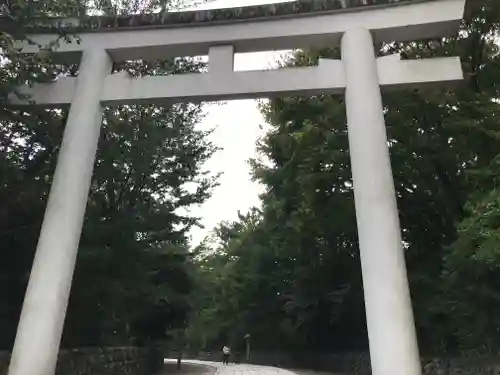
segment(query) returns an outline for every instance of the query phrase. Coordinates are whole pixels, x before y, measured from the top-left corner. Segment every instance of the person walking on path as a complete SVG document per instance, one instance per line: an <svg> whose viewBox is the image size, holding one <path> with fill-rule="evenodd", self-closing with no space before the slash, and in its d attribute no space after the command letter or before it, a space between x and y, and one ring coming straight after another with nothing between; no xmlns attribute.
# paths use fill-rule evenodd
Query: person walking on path
<svg viewBox="0 0 500 375"><path fill-rule="evenodd" d="M224 346L222 350L223 357L223 361L222 361L224 365L228 365L229 363L229 359L231 351L230 347L228 346Z"/></svg>

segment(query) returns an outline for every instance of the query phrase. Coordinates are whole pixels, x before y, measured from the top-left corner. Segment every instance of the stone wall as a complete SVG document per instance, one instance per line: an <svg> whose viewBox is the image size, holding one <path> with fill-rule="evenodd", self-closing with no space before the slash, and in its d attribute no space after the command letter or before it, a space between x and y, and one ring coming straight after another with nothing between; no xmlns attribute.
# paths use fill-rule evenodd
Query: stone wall
<svg viewBox="0 0 500 375"><path fill-rule="evenodd" d="M434 359L425 361L423 365L423 374L428 375L500 375L500 357L491 358L493 357L477 357L475 358L445 359Z"/></svg>
<svg viewBox="0 0 500 375"><path fill-rule="evenodd" d="M6 374L10 356L9 353L3 352L0 351L0 375L2 375Z"/></svg>
<svg viewBox="0 0 500 375"><path fill-rule="evenodd" d="M160 369L163 364L163 357L160 351L152 348L141 348L125 347L123 348L89 348L66 350L62 350L59 356L56 375L153 375ZM9 354L5 352L0 352L0 375L6 375L9 361Z"/></svg>
<svg viewBox="0 0 500 375"><path fill-rule="evenodd" d="M267 365L293 369L308 369L339 374L354 375L371 375L370 362L368 353L336 354L312 353L292 354L281 352L252 352L251 364ZM447 358L422 359L423 375L500 375L500 356L494 357ZM189 354L184 355L185 358L195 358L205 360L211 360L220 361L220 354L218 351L210 353L202 352L189 355ZM171 352L168 357L174 358L176 354ZM241 355L241 361L244 362L244 355Z"/></svg>

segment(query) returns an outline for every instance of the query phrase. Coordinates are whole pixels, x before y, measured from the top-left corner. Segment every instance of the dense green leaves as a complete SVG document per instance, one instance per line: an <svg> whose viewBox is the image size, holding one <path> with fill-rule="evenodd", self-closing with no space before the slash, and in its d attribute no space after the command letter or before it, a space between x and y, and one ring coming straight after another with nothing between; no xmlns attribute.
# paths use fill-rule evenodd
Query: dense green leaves
<svg viewBox="0 0 500 375"><path fill-rule="evenodd" d="M273 100L263 106L263 111L272 127L259 144L263 161L253 161L255 177L268 188L262 199L262 210L220 229L215 253L206 253L202 265L211 264L211 272L202 275L211 297L202 300L202 309L194 321L207 336L203 342L193 341L206 347L221 340L221 332L234 332L234 346L241 342L244 333L251 333L254 347L293 350L366 350L367 343L346 124L343 101L340 97L319 96L310 98L282 98ZM498 331L499 237L498 170L500 104L499 100L500 58L497 42L500 22L500 7L497 1L470 2L467 19L458 38L380 46L380 54L399 53L405 58L426 58L457 55L462 57L465 81L451 90L437 89L391 93L384 96L384 102L391 157L409 275L419 337L423 353L497 350L500 346ZM285 65L307 65L316 63L318 56L338 57L338 50L298 53Z"/></svg>
<svg viewBox="0 0 500 375"><path fill-rule="evenodd" d="M259 143L260 157L252 161L255 178L266 186L261 209L253 209L233 223L223 223L215 230L215 238L189 253L185 233L197 220L185 214L185 207L205 201L216 180L199 168L216 150L194 126L203 114L196 105L154 106L126 106L106 109L65 332L65 345L117 344L162 339L167 333L194 348L212 349L228 341L236 351L243 351L245 335L250 334L253 349L284 349L292 352L364 350L368 347L344 104L342 97L277 98L261 106L271 129ZM500 198L499 191L500 54L497 42L500 22L500 2L484 0L472 2L459 37L380 46L379 54L398 53L404 58L426 58L457 55L462 57L465 82L453 88L391 93L384 96L390 151L421 352L494 351L500 349L499 261ZM66 110L3 110L0 114L0 244L0 346L11 345L64 126ZM82 13L83 9L112 15L153 11L176 4L159 2L84 2L36 2L34 9L22 2L12 2L1 11L15 24L38 22L49 15ZM11 32L5 29L1 39L4 62L0 83L2 101L20 83L51 79L62 72L77 75L76 67L55 66L42 55L26 58L13 49ZM125 69L134 75L179 73L203 69L202 65L187 58L160 62L129 62L115 65L116 71ZM323 50L296 53L284 65L314 65L319 57L339 57L338 51Z"/></svg>
<svg viewBox="0 0 500 375"><path fill-rule="evenodd" d="M169 106L125 106L105 108L97 158L91 186L62 345L69 346L141 343L167 338L167 332L185 327L191 306L190 295L193 289L193 261L188 249L187 232L198 220L185 212L191 205L205 202L215 184L215 177L200 168L216 149L207 139L208 133L194 128L203 116L202 106L190 104L177 104ZM39 109L30 107L22 110L2 109L0 113L0 297L0 348L11 348L61 141L68 109ZM0 86L2 101L18 84L51 79L62 72L78 75L77 67L53 65L43 54L26 57L11 47L11 39L24 37L10 33L10 29L2 33L2 66ZM106 11L105 4L64 1L11 2L2 10L17 26L40 22L44 17L75 14L75 7L85 5L88 11ZM204 65L189 59L150 62L140 61L115 64L115 71L126 70L135 75L157 75L199 71ZM156 10L158 2L110 2L115 11L126 12Z"/></svg>

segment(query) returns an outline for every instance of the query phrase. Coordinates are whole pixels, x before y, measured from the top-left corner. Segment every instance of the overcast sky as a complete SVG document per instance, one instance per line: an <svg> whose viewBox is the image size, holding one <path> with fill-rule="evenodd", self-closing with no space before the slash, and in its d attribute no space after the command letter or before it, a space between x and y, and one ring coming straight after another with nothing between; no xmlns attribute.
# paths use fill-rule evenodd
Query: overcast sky
<svg viewBox="0 0 500 375"><path fill-rule="evenodd" d="M203 129L217 128L211 136L211 141L222 148L206 165L207 170L224 173L219 180L220 186L216 188L212 197L204 204L190 210L192 214L201 217L204 229L195 228L191 232L192 244L196 245L202 241L218 223L224 220L236 220L238 210L245 212L251 207L259 205L259 194L263 191L263 187L251 181L250 176L250 169L246 161L255 155L256 140L263 135L266 129L265 122L257 107L257 102L253 100L228 101L224 104L207 107L207 118L198 126ZM247 54L235 54L235 70L248 70L267 69L279 58L280 53L272 52L263 52ZM261 0L216 0L198 7L202 9L234 7L238 6L265 4L285 1ZM260 125L264 125L261 130Z"/></svg>

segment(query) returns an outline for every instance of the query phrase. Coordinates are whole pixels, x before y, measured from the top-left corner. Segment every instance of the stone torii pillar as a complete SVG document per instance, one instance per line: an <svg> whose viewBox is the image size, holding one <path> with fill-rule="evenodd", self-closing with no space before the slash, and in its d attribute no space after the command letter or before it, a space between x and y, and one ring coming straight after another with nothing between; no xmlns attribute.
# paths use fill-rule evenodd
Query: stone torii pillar
<svg viewBox="0 0 500 375"><path fill-rule="evenodd" d="M346 90L345 95L349 145L354 192L367 322L372 373L376 375L402 374L407 375L421 375L421 367L402 243L401 233L388 145L379 80L372 36L369 30L359 28L346 31L342 39L341 53L344 64L346 80Z"/></svg>
<svg viewBox="0 0 500 375"><path fill-rule="evenodd" d="M62 78L52 84L42 84L26 90L36 105L71 105L70 110L23 308L8 375L50 375L54 374L99 134L103 105L135 103L166 103L183 100L192 101L266 97L287 94L297 95L345 94L352 170L372 370L373 375L420 375L421 369L405 263L381 97L381 89L403 89L460 81L462 77L460 59L451 57L419 60L400 60L399 56L375 57L374 42L400 41L453 35L459 28L466 0L409 0L389 5L328 11L313 11L309 14L275 14L283 17L249 17L243 22L207 22L192 26L170 24L166 27L93 30L79 34L82 43L62 43L55 53L80 65L78 78ZM318 66L264 71L235 72L233 68L234 52L325 46L325 42L333 46L341 44L342 60L320 60ZM153 59L200 54L209 54L209 73L135 78L123 73L110 74L112 61L143 58ZM42 46L55 38L52 34L38 34L30 37ZM206 13L194 12L179 18L198 20ZM24 53L36 52L36 48L24 45ZM236 18L247 13L241 8L234 13ZM12 98L13 104L29 104L18 99ZM261 14L252 10L248 14Z"/></svg>
<svg viewBox="0 0 500 375"><path fill-rule="evenodd" d="M9 369L9 375L53 375L55 368L66 312L87 200L100 132L102 113L101 98L104 80L112 70L112 62L105 50L89 49L83 52L74 94L69 112L53 181L38 242L29 282L25 297Z"/></svg>

